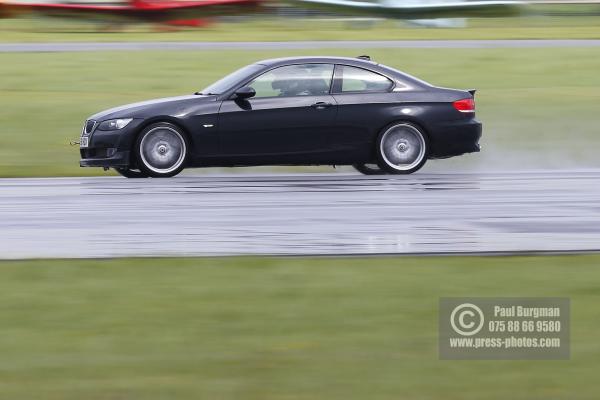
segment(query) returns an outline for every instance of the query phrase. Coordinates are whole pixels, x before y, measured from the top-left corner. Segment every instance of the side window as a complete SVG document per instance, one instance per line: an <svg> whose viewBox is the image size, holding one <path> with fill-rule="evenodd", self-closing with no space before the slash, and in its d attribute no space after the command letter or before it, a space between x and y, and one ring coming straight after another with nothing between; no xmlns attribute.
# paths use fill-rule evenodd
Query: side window
<svg viewBox="0 0 600 400"><path fill-rule="evenodd" d="M264 97L293 96L311 96L329 94L334 65L330 64L302 64L279 67L265 73L257 78L248 85L256 91L256 98Z"/></svg>
<svg viewBox="0 0 600 400"><path fill-rule="evenodd" d="M384 92L390 90L393 85L391 80L384 76L361 68L346 66L340 66L341 70L341 92Z"/></svg>

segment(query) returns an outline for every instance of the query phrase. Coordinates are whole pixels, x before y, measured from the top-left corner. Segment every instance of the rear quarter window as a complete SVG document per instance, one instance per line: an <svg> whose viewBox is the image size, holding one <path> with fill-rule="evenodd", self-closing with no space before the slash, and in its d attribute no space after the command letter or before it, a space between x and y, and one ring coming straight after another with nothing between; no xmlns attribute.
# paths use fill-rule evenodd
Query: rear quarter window
<svg viewBox="0 0 600 400"><path fill-rule="evenodd" d="M341 85L340 92L344 93L353 92L385 92L390 91L393 86L393 82L385 76L362 68L340 65L340 73Z"/></svg>

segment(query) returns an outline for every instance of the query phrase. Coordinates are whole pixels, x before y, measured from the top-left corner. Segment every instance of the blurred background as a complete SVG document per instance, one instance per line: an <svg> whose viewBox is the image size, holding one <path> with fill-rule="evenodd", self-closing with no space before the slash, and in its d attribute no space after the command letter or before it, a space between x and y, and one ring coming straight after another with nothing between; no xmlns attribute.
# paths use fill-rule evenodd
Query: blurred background
<svg viewBox="0 0 600 400"><path fill-rule="evenodd" d="M83 121L98 110L139 100L192 93L236 68L263 58L296 55L324 54L346 56L370 55L372 59L410 73L438 86L477 89L477 116L484 123L483 152L427 164L424 171L588 168L600 166L596 155L597 115L600 96L600 49L597 42L563 41L568 40L600 39L600 4L594 0L517 3L510 1L379 0L291 0L284 2L265 0L141 1L111 3L95 1L59 3L0 2L0 143L0 176L63 176L105 174L102 170L78 168L78 148L69 146L69 140L77 139ZM115 42L154 43L157 47L119 50ZM177 42L211 42L208 49L181 50ZM455 40L541 40L524 48L519 42L454 42ZM78 42L77 51L61 51L51 43ZM231 46L231 42L281 42L273 49L254 44ZM405 49L382 41L416 40ZM373 41L336 47L330 41ZM300 41L328 41L326 49L310 42L298 47ZM295 168L304 171L331 170L324 168ZM107 47L98 51L97 42L105 43Z"/></svg>
<svg viewBox="0 0 600 400"><path fill-rule="evenodd" d="M447 399L451 400L512 399L597 399L600 388L597 381L600 259L598 255L506 257L252 258L44 260L0 261L0 399L308 399ZM99 110L141 100L192 93L243 65L265 58L295 55L370 55L372 59L407 72L439 86L476 90L477 114L484 127L483 152L425 165L424 172L585 169L600 167L598 154L600 111L600 5L596 0L531 2L436 0L228 0L41 3L37 1L0 0L0 177L108 175L100 169L78 167L79 149L68 142L78 138L85 118ZM441 296L568 296L572 302L571 361L439 361L437 350L437 303ZM85 207L75 200L54 207L59 219L79 203L81 219L64 217L63 226L86 238L100 221L84 221ZM7 216L38 193L34 184L29 191L6 191L0 206ZM43 208L26 219L5 222L36 231L49 212ZM122 192L98 192L107 214L113 210L121 193L137 191L133 185ZM266 170L333 171L330 167L280 168ZM580 200L591 215L597 208L594 197ZM184 49L181 43L205 43L203 48ZM5 179L4 187L29 184ZM180 234L201 235L206 226ZM533 203L535 187L522 195ZM195 206L202 207L203 193L197 192ZM540 215L524 224L556 217ZM156 210L158 224L170 222ZM256 201L255 207L268 207L273 203ZM435 232L434 222L419 228ZM223 228L216 224L207 234ZM125 223L136 226L133 216ZM164 206L176 209L177 201Z"/></svg>

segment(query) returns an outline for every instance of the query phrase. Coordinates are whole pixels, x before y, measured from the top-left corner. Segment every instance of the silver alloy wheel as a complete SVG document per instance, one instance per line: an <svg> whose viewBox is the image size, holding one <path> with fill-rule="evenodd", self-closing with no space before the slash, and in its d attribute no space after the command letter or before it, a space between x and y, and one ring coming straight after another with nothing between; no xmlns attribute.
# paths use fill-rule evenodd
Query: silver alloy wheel
<svg viewBox="0 0 600 400"><path fill-rule="evenodd" d="M158 174L167 174L179 168L185 159L187 149L186 144L184 139L178 131L168 126L158 126L147 132L143 137L140 143L140 157L146 168Z"/></svg>
<svg viewBox="0 0 600 400"><path fill-rule="evenodd" d="M380 142L380 149L381 155L386 164L392 168L399 171L408 171L418 166L423 160L426 155L426 143L422 133L418 129L411 125L407 124L398 124L391 127L384 133Z"/></svg>

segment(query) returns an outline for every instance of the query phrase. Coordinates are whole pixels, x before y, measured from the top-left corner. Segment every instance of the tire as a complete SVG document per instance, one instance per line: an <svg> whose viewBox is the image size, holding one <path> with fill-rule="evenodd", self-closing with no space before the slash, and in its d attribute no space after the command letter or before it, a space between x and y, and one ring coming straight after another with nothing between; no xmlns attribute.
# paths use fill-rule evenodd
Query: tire
<svg viewBox="0 0 600 400"><path fill-rule="evenodd" d="M127 168L114 168L116 172L123 176L127 178L146 178L149 176L148 175L138 170L135 170Z"/></svg>
<svg viewBox="0 0 600 400"><path fill-rule="evenodd" d="M427 136L420 128L413 124L406 122L397 122L390 125L383 130L378 137L376 152L379 167L387 173L394 174L410 174L416 172L426 163L429 150L429 144Z"/></svg>
<svg viewBox="0 0 600 400"><path fill-rule="evenodd" d="M382 169L377 165L379 164L355 164L354 163L353 168L364 175L381 175L386 173Z"/></svg>
<svg viewBox="0 0 600 400"><path fill-rule="evenodd" d="M151 177L171 177L176 175L184 169L188 154L189 145L185 135L179 128L172 124L164 122L160 122L148 126L140 133L136 141L134 151L137 163L141 172Z"/></svg>

